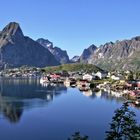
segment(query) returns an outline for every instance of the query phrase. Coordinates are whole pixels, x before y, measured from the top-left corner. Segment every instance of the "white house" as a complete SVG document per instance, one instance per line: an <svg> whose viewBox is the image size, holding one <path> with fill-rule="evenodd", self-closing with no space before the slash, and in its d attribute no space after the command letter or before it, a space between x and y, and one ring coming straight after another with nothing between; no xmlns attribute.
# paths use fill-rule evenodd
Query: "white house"
<svg viewBox="0 0 140 140"><path fill-rule="evenodd" d="M127 74L130 74L130 71L128 70L124 72Z"/></svg>
<svg viewBox="0 0 140 140"><path fill-rule="evenodd" d="M106 72L101 72L99 71L94 75L97 76L101 79L107 77L108 73Z"/></svg>
<svg viewBox="0 0 140 140"><path fill-rule="evenodd" d="M111 72L108 72L107 77L110 78L111 76Z"/></svg>
<svg viewBox="0 0 140 140"><path fill-rule="evenodd" d="M111 77L112 80L120 80L120 77L113 75Z"/></svg>
<svg viewBox="0 0 140 140"><path fill-rule="evenodd" d="M84 74L83 76L83 80L86 80L91 81L93 77L92 75L88 74Z"/></svg>

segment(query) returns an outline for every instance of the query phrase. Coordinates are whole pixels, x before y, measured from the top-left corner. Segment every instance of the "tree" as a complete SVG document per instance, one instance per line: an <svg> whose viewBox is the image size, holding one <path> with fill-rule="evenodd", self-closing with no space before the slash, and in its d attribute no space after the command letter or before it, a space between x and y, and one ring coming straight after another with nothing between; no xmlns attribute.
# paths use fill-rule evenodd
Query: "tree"
<svg viewBox="0 0 140 140"><path fill-rule="evenodd" d="M130 73L126 73L126 79L132 81L130 80L134 80L134 73L131 71L128 72Z"/></svg>
<svg viewBox="0 0 140 140"><path fill-rule="evenodd" d="M140 71L136 71L135 73L135 77L136 81L138 79L140 79Z"/></svg>
<svg viewBox="0 0 140 140"><path fill-rule="evenodd" d="M88 140L88 136L82 136L81 137L80 132L75 132L75 134L73 134L71 138L68 138L68 140Z"/></svg>
<svg viewBox="0 0 140 140"><path fill-rule="evenodd" d="M107 133L106 140L139 140L140 138L140 126L139 126L134 118L135 117L135 113L128 108L128 104L126 103L124 103L121 108L116 110L115 112L115 116L112 119L112 123L110 125L110 130L105 132Z"/></svg>

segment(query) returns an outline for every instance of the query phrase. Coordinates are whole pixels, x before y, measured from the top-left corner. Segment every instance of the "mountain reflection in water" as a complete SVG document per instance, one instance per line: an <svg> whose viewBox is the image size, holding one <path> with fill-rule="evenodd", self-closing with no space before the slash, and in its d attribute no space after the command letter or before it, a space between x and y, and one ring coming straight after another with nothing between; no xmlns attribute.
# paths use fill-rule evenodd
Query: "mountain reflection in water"
<svg viewBox="0 0 140 140"><path fill-rule="evenodd" d="M0 82L0 115L2 112L2 115L10 121L10 122L15 123L19 121L24 109L28 109L30 108L44 106L48 104L49 102L53 100L54 96L56 96L66 92L67 88L61 84L62 85L56 85L58 86L52 84L52 85L50 84L46 86L47 85L41 85L39 84L39 80L35 79L1 79Z"/></svg>
<svg viewBox="0 0 140 140"><path fill-rule="evenodd" d="M77 88L66 87L62 84L58 85L52 84L42 85L39 83L39 79L0 79L0 133L0 139L5 140L17 139L24 140L38 140L42 139L53 140L63 140L68 138L72 134L77 131L78 131L89 136L89 140L96 139L102 140L105 136L105 131L107 130L115 109L119 108L125 100L119 95L118 91L114 92L114 91L94 89L85 91L81 91ZM133 108L137 116L137 120L140 121L139 116L140 114L138 109Z"/></svg>
<svg viewBox="0 0 140 140"><path fill-rule="evenodd" d="M10 122L15 123L19 121L21 117L24 110L26 109L30 109L32 108L46 106L51 101L53 101L53 98L63 93L67 93L67 87L66 87L62 84L47 84L42 85L39 83L39 79L1 79L0 82L0 114L2 114L4 118L8 119ZM115 92L109 91L99 90L95 89L97 90L80 91L80 93L92 99L98 98L102 99L102 98L109 101L114 101L114 100L119 103L121 103L125 101L124 98L116 96L114 95L118 95L113 93Z"/></svg>

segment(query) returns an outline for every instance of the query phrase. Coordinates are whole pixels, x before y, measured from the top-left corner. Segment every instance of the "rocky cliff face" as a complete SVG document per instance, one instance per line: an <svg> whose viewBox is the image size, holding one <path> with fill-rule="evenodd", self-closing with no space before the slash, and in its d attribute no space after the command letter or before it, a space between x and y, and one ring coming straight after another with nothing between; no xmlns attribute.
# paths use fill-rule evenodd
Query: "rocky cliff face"
<svg viewBox="0 0 140 140"><path fill-rule="evenodd" d="M135 37L129 40L117 41L115 43L111 42L105 44L100 46L97 50L92 53L88 59L87 58L88 63L91 63L96 65L104 69L111 70L109 69L114 70L116 69L121 70L136 70L140 69L140 37Z"/></svg>
<svg viewBox="0 0 140 140"><path fill-rule="evenodd" d="M47 39L40 38L36 40L37 42L45 48L49 50L50 52L53 48L53 43Z"/></svg>
<svg viewBox="0 0 140 140"><path fill-rule="evenodd" d="M91 46L84 50L81 56L80 57L80 62L84 63L88 63L88 60L95 51L97 48L93 43Z"/></svg>
<svg viewBox="0 0 140 140"><path fill-rule="evenodd" d="M3 64L7 64L11 67L19 67L23 65L41 67L50 66L54 65L58 65L59 63L49 51L40 45L40 44L28 37L24 36L22 31L18 23L12 22L11 21L0 33L0 42L1 54L0 52L1 65Z"/></svg>
<svg viewBox="0 0 140 140"><path fill-rule="evenodd" d="M41 38L37 40L38 43L49 50L61 64L69 63L70 62L69 57L66 51L61 49L57 47L53 47L53 43L48 40Z"/></svg>

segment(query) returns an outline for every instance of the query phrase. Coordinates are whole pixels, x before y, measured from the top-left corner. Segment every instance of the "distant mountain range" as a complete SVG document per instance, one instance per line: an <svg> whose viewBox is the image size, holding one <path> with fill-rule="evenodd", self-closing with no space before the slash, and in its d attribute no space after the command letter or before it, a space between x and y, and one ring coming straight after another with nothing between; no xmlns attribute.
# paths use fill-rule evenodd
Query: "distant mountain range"
<svg viewBox="0 0 140 140"><path fill-rule="evenodd" d="M55 65L59 65L60 64L50 52L37 42L30 38L24 35L18 23L12 22L11 21L0 33L0 65L2 65L6 64L10 67L19 67L25 65L29 66L42 67Z"/></svg>
<svg viewBox="0 0 140 140"><path fill-rule="evenodd" d="M108 70L131 70L135 71L136 70L140 70L140 37L138 36L139 37L135 37L129 40L117 41L115 43L111 42L105 44L100 46L101 47L97 47L93 45L93 47L90 46L90 47L84 50L80 58L82 58L81 61L81 62L85 62L90 64L94 64L98 66L103 69Z"/></svg>
<svg viewBox="0 0 140 140"><path fill-rule="evenodd" d="M70 61L71 63L75 63L80 62L80 56L77 55L73 57Z"/></svg>
<svg viewBox="0 0 140 140"><path fill-rule="evenodd" d="M19 67L24 65L31 66L40 67L53 66L68 63L87 63L96 65L101 68L107 70L140 70L140 37L138 36L133 38L129 40L116 41L115 43L111 42L105 43L105 44L98 47L93 44L86 49L85 49L81 55L82 56L75 56L70 60L68 55L66 51L54 46L52 42L46 39L40 38L39 39L35 41L29 37L25 36L24 35L18 23L14 22L10 22L0 33L0 66L5 64L11 67Z"/></svg>
<svg viewBox="0 0 140 140"><path fill-rule="evenodd" d="M46 39L41 38L37 40L38 43L49 50L54 56L58 62L62 63L60 64L70 63L69 57L66 50L63 50L57 47L55 47L54 48L53 43Z"/></svg>

